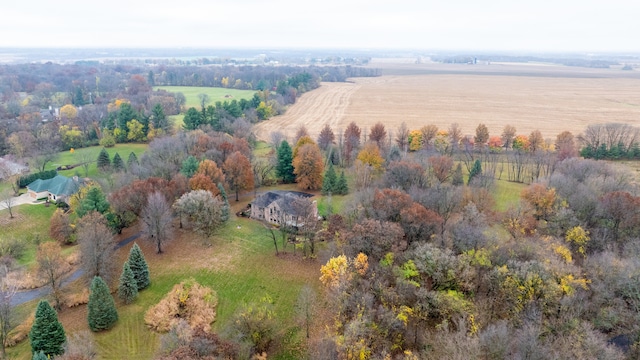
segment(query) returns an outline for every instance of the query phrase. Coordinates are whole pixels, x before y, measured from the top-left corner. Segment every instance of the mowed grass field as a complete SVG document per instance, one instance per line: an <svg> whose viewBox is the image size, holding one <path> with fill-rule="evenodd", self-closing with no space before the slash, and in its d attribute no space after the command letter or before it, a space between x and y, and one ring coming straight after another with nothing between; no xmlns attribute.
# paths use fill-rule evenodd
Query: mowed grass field
<svg viewBox="0 0 640 360"><path fill-rule="evenodd" d="M209 105L213 105L218 101L222 102L227 101L245 99L249 100L254 96L255 92L254 90L241 90L224 88L210 87L169 86L161 86L159 87L154 87L154 90L164 90L177 93L183 93L186 99L186 108L194 107L200 110L200 101L198 97L199 94L207 94L210 99ZM169 118L173 123L175 129L182 129L184 114L175 115L169 116Z"/></svg>
<svg viewBox="0 0 640 360"><path fill-rule="evenodd" d="M54 161L47 165L47 170L51 169L55 169L59 166L64 165L73 165L83 163L86 156L91 162L88 168L88 176L83 166L78 166L72 169L59 171L59 174L66 176L73 176L78 174L82 177L94 177L98 175L97 162L97 158L103 146L94 146L92 147L74 149L74 152L68 151L60 152ZM111 160L118 153L126 165L126 163L131 152L135 153L139 161L143 152L148 148L148 144L143 144L128 143L124 144L117 144L113 147L109 148L105 148Z"/></svg>
<svg viewBox="0 0 640 360"><path fill-rule="evenodd" d="M458 123L464 134L473 135L479 123L485 124L492 135L499 135L507 124L516 126L518 134L528 135L534 130L540 130L545 138L553 140L558 133L567 130L579 135L589 124L612 122L637 124L640 117L640 72L615 69L591 69L546 65L484 65L404 64L372 63L372 67L381 67L384 76L369 78L354 78L345 83L322 83L320 88L304 94L282 115L256 125L255 132L259 139L268 140L271 131L281 131L291 138L300 126L304 125L315 139L325 124L329 124L335 132L343 131L352 120L367 133L375 123L382 122L388 131L395 132L404 121L410 129L417 129L428 124L435 124L441 129L448 129L452 123Z"/></svg>
<svg viewBox="0 0 640 360"><path fill-rule="evenodd" d="M224 102L225 100L229 101L234 100L247 99L251 99L256 92L253 90L242 90L226 88L208 87L171 86L162 86L158 87L154 87L154 90L165 90L169 92L179 93L183 93L186 99L186 108L193 107L200 109L200 101L198 97L199 94L207 94L210 99L209 105L213 105L218 101Z"/></svg>

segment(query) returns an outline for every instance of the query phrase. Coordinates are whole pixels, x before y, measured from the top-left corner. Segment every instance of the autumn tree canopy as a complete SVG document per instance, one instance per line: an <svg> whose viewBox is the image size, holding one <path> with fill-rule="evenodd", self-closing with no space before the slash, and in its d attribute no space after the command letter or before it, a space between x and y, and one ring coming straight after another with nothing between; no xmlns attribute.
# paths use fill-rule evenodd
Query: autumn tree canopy
<svg viewBox="0 0 640 360"><path fill-rule="evenodd" d="M319 148L316 144L306 144L299 148L297 156L293 159L294 173L296 176L296 181L301 189L309 189L316 190L321 188L322 186L324 167L323 157Z"/></svg>
<svg viewBox="0 0 640 360"><path fill-rule="evenodd" d="M239 201L239 192L243 190L250 190L254 188L254 176L251 164L248 158L239 152L232 153L224 163L223 168L226 178L227 183L230 189L236 193L236 201Z"/></svg>

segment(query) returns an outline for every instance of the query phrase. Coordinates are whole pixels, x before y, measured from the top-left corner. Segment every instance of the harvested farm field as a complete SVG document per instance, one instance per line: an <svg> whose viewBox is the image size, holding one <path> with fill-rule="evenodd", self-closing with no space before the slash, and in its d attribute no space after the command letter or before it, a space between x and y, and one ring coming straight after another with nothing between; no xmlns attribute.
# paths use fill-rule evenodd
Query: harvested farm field
<svg viewBox="0 0 640 360"><path fill-rule="evenodd" d="M519 134L529 134L534 130L540 130L545 138L552 139L565 129L579 135L589 124L613 122L632 124L640 124L640 72L615 69L587 69L544 64L447 65L441 64L374 63L370 65L382 68L384 76L368 78L353 78L345 83L322 83L321 87L303 95L285 113L255 126L256 136L262 140L269 140L269 134L274 131L281 131L291 138L300 126L305 126L314 139L325 124L329 124L336 134L353 121L365 130L381 121L392 133L404 121L410 129L417 129L429 123L446 130L452 123L458 123L465 134L473 135L478 124L485 124L492 135L499 135L506 124L515 126Z"/></svg>

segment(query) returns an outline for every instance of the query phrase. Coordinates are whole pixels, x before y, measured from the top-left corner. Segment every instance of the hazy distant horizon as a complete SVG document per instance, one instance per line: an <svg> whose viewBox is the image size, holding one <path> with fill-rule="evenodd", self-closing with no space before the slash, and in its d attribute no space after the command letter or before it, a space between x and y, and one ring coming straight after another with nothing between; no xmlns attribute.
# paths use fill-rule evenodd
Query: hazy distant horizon
<svg viewBox="0 0 640 360"><path fill-rule="evenodd" d="M604 2L553 1L517 2L502 0L483 2L464 0L453 2L406 0L399 4L378 0L327 0L315 3L284 0L265 2L254 0L224 0L200 3L159 0L153 3L112 0L107 5L76 0L61 0L54 3L43 0L32 0L28 7L18 1L2 4L3 20L0 24L0 48L209 48L318 49L365 49L463 51L537 52L549 53L638 53L640 49L637 39L640 4L619 0Z"/></svg>

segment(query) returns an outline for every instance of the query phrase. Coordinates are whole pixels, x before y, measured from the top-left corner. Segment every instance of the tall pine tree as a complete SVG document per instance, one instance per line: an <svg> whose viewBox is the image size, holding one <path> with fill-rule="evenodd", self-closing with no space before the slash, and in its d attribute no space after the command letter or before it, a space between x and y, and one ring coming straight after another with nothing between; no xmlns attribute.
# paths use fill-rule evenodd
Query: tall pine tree
<svg viewBox="0 0 640 360"><path fill-rule="evenodd" d="M99 276L95 276L92 281L90 291L88 306L88 314L87 316L89 327L94 332L108 329L112 327L118 319L118 315L113 298L106 283Z"/></svg>
<svg viewBox="0 0 640 360"><path fill-rule="evenodd" d="M126 304L130 304L135 300L138 295L138 291L137 282L128 262L125 262L123 266L123 270L119 280L118 293L118 297Z"/></svg>
<svg viewBox="0 0 640 360"><path fill-rule="evenodd" d="M322 189L322 195L335 194L336 192L336 188L338 179L334 169L333 164L330 163L329 167L325 173L323 180Z"/></svg>
<svg viewBox="0 0 640 360"><path fill-rule="evenodd" d="M463 185L464 182L462 170L462 167L460 163L459 162L453 174L452 181L453 185L458 186Z"/></svg>
<svg viewBox="0 0 640 360"><path fill-rule="evenodd" d="M104 147L99 154L97 160L97 167L102 170L105 170L111 167L111 161L108 153Z"/></svg>
<svg viewBox="0 0 640 360"><path fill-rule="evenodd" d="M131 152L128 157L127 164L127 168L131 169L132 165L139 165L139 163L136 154L133 152Z"/></svg>
<svg viewBox="0 0 640 360"><path fill-rule="evenodd" d="M128 262L131 269L137 282L138 290L142 290L148 286L150 282L149 275L149 271L147 263L141 250L135 242L129 253Z"/></svg>
<svg viewBox="0 0 640 360"><path fill-rule="evenodd" d="M349 191L347 181L343 170L336 184L335 191L336 194L341 195L345 195L349 193Z"/></svg>
<svg viewBox="0 0 640 360"><path fill-rule="evenodd" d="M113 159L112 164L113 169L117 172L123 171L126 170L125 167L125 165L122 159L119 154L119 153L116 152Z"/></svg>
<svg viewBox="0 0 640 360"><path fill-rule="evenodd" d="M277 157L278 163L276 167L276 172L278 177L282 178L283 183L293 183L295 180L294 168L292 163L293 161L293 155L292 150L289 144L286 140L283 140L278 149L277 153Z"/></svg>
<svg viewBox="0 0 640 360"><path fill-rule="evenodd" d="M47 355L58 355L64 353L63 345L66 341L66 337L64 329L58 318L56 311L50 305L46 300L41 300L38 304L35 314L35 318L29 336L32 353L37 353L42 351Z"/></svg>

